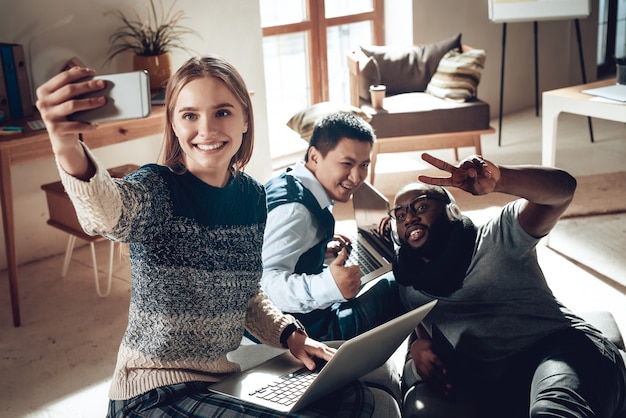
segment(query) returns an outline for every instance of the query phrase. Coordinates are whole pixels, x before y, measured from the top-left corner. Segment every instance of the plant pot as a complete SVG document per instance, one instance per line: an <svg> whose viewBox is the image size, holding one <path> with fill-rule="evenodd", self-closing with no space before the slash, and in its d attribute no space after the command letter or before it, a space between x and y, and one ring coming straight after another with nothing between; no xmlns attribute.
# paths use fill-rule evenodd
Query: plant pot
<svg viewBox="0 0 626 418"><path fill-rule="evenodd" d="M133 58L133 66L134 70L145 70L148 72L150 81L150 87L153 92L156 92L165 88L171 74L171 69L170 56L168 52L155 56L147 56L135 55Z"/></svg>

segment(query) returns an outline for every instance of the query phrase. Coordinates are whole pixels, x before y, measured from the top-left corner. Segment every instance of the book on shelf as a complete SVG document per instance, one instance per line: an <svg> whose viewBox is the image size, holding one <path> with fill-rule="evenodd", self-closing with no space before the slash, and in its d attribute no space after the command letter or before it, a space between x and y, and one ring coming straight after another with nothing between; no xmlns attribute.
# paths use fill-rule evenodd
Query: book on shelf
<svg viewBox="0 0 626 418"><path fill-rule="evenodd" d="M28 71L23 46L19 44L4 43L0 43L0 57L1 63L0 68L3 73L0 78L4 79L3 85L7 103L5 107L8 107L8 120L22 119L33 115L34 111ZM0 86L0 102L3 91ZM0 109L2 109L2 104L0 104Z"/></svg>

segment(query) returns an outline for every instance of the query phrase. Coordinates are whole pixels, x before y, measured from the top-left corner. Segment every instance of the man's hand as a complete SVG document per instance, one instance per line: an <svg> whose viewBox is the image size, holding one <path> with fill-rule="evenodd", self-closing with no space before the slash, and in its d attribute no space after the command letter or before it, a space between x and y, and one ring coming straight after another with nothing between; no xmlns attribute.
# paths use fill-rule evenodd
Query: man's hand
<svg viewBox="0 0 626 418"><path fill-rule="evenodd" d="M391 238L391 219L388 215L380 220L377 230L377 231L381 236L385 236L386 237Z"/></svg>
<svg viewBox="0 0 626 418"><path fill-rule="evenodd" d="M422 182L440 186L452 186L466 191L474 195L483 195L493 192L501 176L500 170L498 166L476 155L468 157L461 161L458 167L437 158L427 153L422 153L422 159L435 167L452 174L446 178L421 175L417 178Z"/></svg>
<svg viewBox="0 0 626 418"><path fill-rule="evenodd" d="M349 299L355 297L359 290L361 285L361 279L362 275L358 265L344 266L348 256L347 248L342 248L341 250L333 262L329 264L330 271L342 295L345 299Z"/></svg>
<svg viewBox="0 0 626 418"><path fill-rule="evenodd" d="M346 236L339 234L335 234L332 240L328 243L325 256L326 258L337 257L342 249L344 248L348 249L348 253L350 251L352 243L350 239Z"/></svg>
<svg viewBox="0 0 626 418"><path fill-rule="evenodd" d="M448 397L451 393L453 388L448 376L448 371L443 363L432 350L432 341L428 339L418 338L411 346L410 353L417 372L425 382L440 391Z"/></svg>

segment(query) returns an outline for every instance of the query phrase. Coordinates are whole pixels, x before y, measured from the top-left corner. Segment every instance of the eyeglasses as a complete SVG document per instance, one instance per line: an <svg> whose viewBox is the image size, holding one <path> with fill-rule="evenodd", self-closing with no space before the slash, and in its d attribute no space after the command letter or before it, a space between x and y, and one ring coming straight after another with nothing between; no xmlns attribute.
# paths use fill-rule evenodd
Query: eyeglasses
<svg viewBox="0 0 626 418"><path fill-rule="evenodd" d="M443 199L438 198L433 196L424 195L417 196L417 197L410 201L408 205L400 205L388 211L389 216L397 221L401 222L405 220L409 210L415 216L420 215L430 210L433 206L427 202L429 200L433 200L443 202Z"/></svg>

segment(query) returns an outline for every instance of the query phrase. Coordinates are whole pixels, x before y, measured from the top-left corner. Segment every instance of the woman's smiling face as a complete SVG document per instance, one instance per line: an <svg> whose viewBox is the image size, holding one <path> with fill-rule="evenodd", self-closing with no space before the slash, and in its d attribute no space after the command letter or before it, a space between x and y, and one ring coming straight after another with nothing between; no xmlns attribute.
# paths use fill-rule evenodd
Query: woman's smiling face
<svg viewBox="0 0 626 418"><path fill-rule="evenodd" d="M190 172L209 184L222 188L228 181L232 158L238 151L242 143L243 135L248 129L247 117L243 108L233 93L219 79L211 77L201 77L191 81L182 88L177 98L172 115L172 126L181 147L185 154L185 165Z"/></svg>

